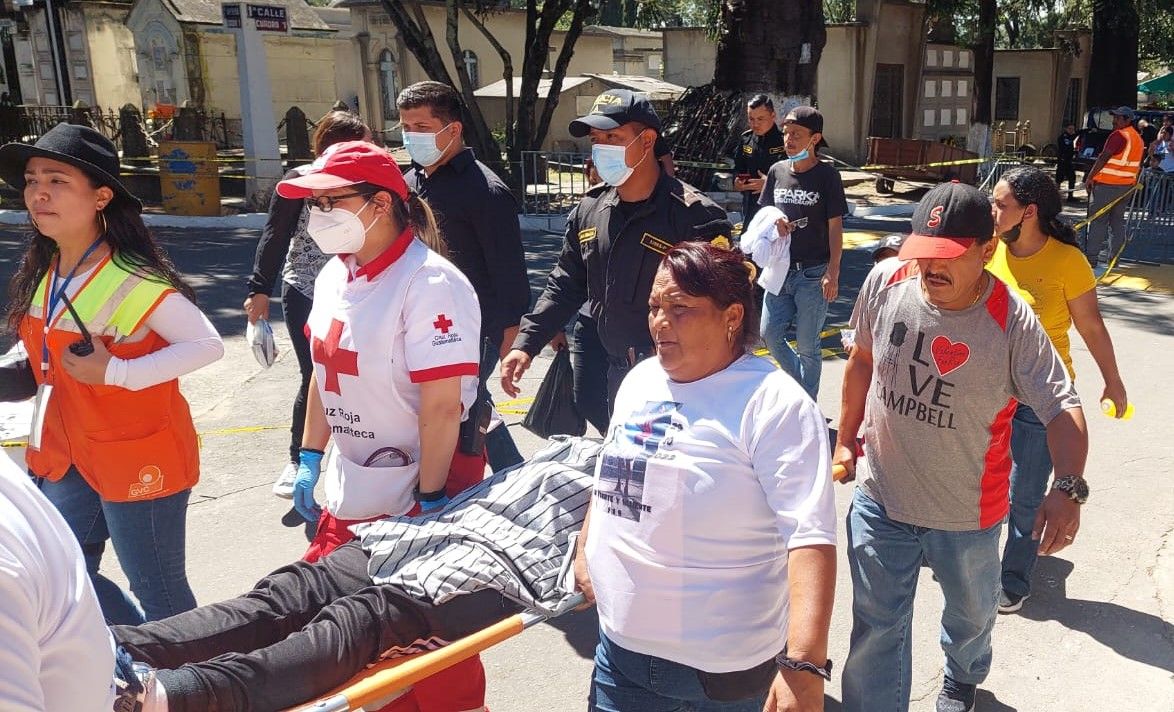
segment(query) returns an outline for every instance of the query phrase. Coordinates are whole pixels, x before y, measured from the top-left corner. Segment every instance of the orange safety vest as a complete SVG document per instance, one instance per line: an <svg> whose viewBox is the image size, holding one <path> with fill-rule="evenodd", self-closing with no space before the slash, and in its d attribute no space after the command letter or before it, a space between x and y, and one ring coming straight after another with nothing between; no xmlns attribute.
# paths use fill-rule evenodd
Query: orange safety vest
<svg viewBox="0 0 1174 712"><path fill-rule="evenodd" d="M159 498L193 487L199 476L198 441L188 404L179 391L177 379L136 391L114 386L83 384L70 377L61 364L62 353L80 338L80 330L62 303L46 338L43 329L51 272L45 273L19 330L38 384L46 381L54 387L46 410L41 448L25 452L29 472L53 481L61 479L72 465L105 501L124 502ZM114 357L136 359L164 348L169 344L155 332L142 328L145 320L174 288L126 269L107 256L93 271L71 301L92 338L100 338ZM43 341L48 338L49 370L41 370Z"/></svg>
<svg viewBox="0 0 1174 712"><path fill-rule="evenodd" d="M1123 135L1126 141L1125 147L1119 152L1110 158L1095 177L1095 182L1105 184L1131 186L1136 183L1144 151L1144 141L1134 127L1130 126L1114 132Z"/></svg>

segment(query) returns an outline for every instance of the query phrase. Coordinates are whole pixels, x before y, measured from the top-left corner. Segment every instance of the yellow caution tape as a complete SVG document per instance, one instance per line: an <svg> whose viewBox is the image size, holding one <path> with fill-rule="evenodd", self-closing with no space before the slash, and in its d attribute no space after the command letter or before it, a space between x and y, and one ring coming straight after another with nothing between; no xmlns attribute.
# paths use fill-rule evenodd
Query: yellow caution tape
<svg viewBox="0 0 1174 712"><path fill-rule="evenodd" d="M898 165L872 164L859 167L860 171L873 171L903 169L919 169L935 167L952 166L985 163L992 159L984 158L975 158L973 159L962 159L951 161L943 161L920 164Z"/></svg>
<svg viewBox="0 0 1174 712"><path fill-rule="evenodd" d="M201 440L205 437L223 436L252 433L275 430L285 430L289 428L289 424L281 425L245 426L238 427L224 428L200 432L196 436ZM10 448L21 447L26 447L28 444L27 440L12 440L10 441L0 442L0 447Z"/></svg>
<svg viewBox="0 0 1174 712"><path fill-rule="evenodd" d="M1116 199L1104 206L1091 216L1073 226L1075 230L1079 230L1087 226L1096 220L1104 216L1116 205L1127 198L1140 189L1140 184L1135 184L1127 191ZM1128 243L1128 239L1123 239L1121 244L1116 252L1111 258L1105 271L1097 280L1098 284L1102 283L1113 271L1124 250Z"/></svg>
<svg viewBox="0 0 1174 712"><path fill-rule="evenodd" d="M1079 230L1107 214L1113 207L1126 198L1130 196L1141 187L1136 183L1132 188L1108 204L1104 206L1091 216L1073 225L1074 230Z"/></svg>
<svg viewBox="0 0 1174 712"><path fill-rule="evenodd" d="M721 170L733 169L734 166L730 164L682 160L676 160L675 158L673 162L675 166L698 168Z"/></svg>

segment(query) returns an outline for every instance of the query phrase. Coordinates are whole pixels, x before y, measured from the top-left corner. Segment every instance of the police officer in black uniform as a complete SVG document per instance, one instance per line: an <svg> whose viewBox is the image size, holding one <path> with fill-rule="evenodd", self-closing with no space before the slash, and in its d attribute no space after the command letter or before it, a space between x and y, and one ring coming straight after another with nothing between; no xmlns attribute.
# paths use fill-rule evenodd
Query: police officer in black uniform
<svg viewBox="0 0 1174 712"><path fill-rule="evenodd" d="M1076 150L1075 145L1078 135L1074 124L1069 123L1057 139L1056 145L1057 149L1057 164L1055 178L1058 187L1062 184L1064 180L1068 180L1068 200L1072 202L1076 176L1074 161Z"/></svg>
<svg viewBox="0 0 1174 712"><path fill-rule="evenodd" d="M766 94L758 94L749 100L747 107L747 117L750 128L742 134L735 158L735 169L734 190L743 192L743 226L748 225L759 207L759 197L763 188L767 171L774 163L787 157L783 147L784 137L777 125L777 117L772 100Z"/></svg>
<svg viewBox="0 0 1174 712"><path fill-rule="evenodd" d="M659 117L645 96L625 90L611 90L598 96L590 113L570 123L569 131L575 137L591 136L593 164L603 183L589 190L568 216L564 248L533 311L522 318L520 331L502 365L502 387L512 398L518 394L517 383L534 358L586 301L608 359L608 412L622 378L636 362L654 352L647 320L650 287L661 258L673 245L686 240L707 240L729 245L732 227L724 210L694 188L664 173L653 152L661 127Z"/></svg>

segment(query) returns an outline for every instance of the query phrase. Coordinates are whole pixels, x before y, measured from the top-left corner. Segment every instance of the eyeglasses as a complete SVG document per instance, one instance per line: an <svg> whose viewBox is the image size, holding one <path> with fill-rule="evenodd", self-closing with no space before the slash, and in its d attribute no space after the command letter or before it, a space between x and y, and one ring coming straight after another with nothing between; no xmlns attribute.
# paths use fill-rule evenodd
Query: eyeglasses
<svg viewBox="0 0 1174 712"><path fill-rule="evenodd" d="M343 200L355 197L369 197L374 194L368 191L366 192L354 192L331 196L327 195L323 195L315 197L306 198L305 201L308 206L318 208L321 212L328 213L334 209L336 203Z"/></svg>

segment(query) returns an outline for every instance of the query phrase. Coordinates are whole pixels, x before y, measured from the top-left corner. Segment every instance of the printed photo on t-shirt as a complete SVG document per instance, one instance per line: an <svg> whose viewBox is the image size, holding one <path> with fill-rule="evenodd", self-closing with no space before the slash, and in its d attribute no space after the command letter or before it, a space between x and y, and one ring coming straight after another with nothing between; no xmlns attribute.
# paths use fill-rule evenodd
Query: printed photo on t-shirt
<svg viewBox="0 0 1174 712"><path fill-rule="evenodd" d="M613 429L611 441L605 445L600 468L599 483L593 494L605 504L606 513L639 522L643 513L651 513L652 508L644 503L645 482L649 458L655 457L662 445L670 445L674 433L682 427L673 420L680 407L679 403L667 401L646 402L643 409L634 412L624 420L622 425Z"/></svg>

